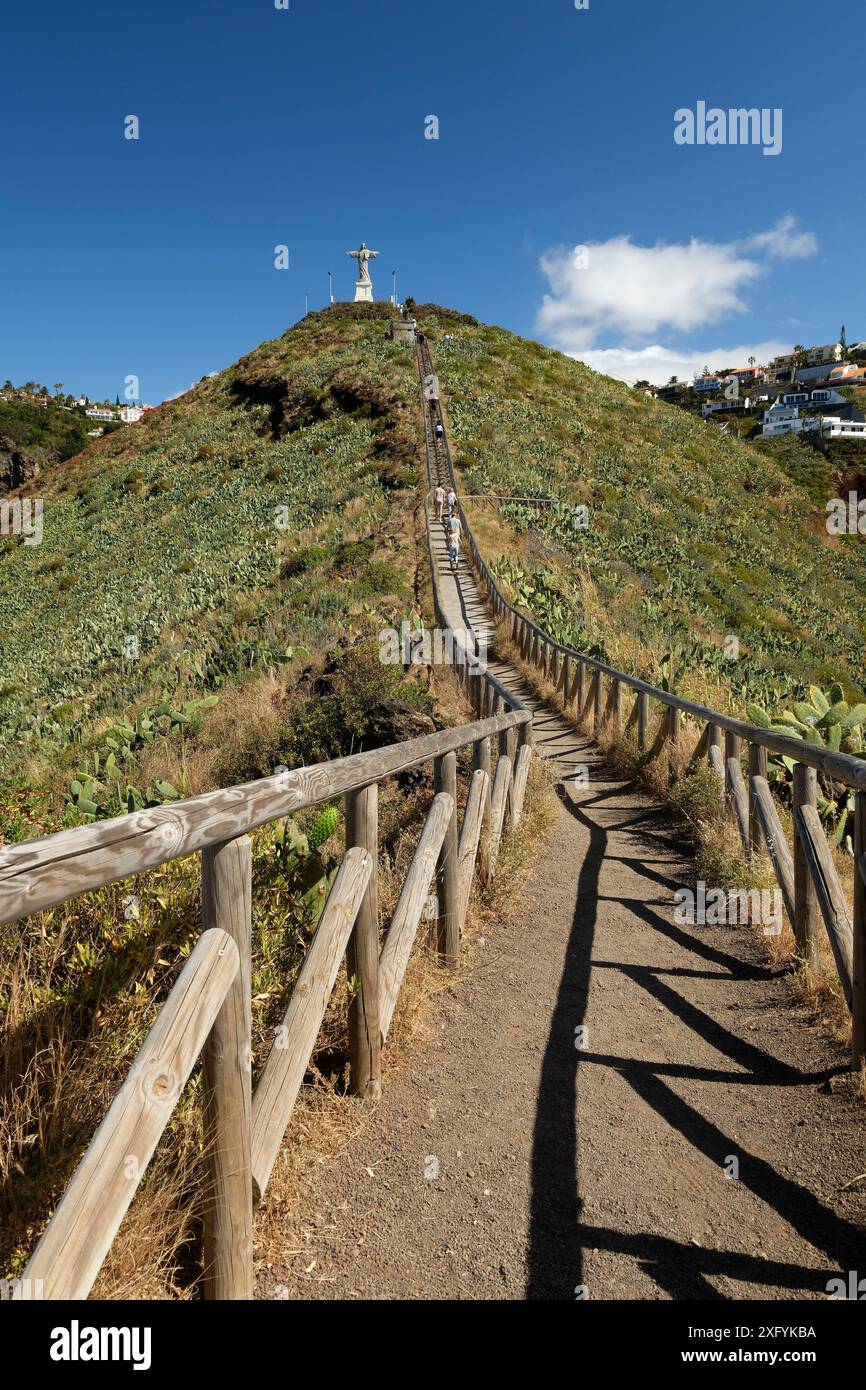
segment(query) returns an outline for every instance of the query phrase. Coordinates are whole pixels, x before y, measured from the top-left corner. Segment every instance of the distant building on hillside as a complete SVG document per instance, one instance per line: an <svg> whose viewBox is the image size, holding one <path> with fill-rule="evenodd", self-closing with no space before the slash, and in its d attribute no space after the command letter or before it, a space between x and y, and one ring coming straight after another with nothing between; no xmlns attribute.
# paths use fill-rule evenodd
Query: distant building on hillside
<svg viewBox="0 0 866 1390"><path fill-rule="evenodd" d="M805 430L818 428L819 422L816 417L802 417L798 405L785 405L779 400L765 412L762 425L762 437L766 438L789 433L799 434Z"/></svg>
<svg viewBox="0 0 866 1390"><path fill-rule="evenodd" d="M866 381L866 368L860 364L851 363L837 365L830 369L828 380L831 384L851 384Z"/></svg>
<svg viewBox="0 0 866 1390"><path fill-rule="evenodd" d="M731 399L703 402L701 406L701 414L705 419L716 413L741 410L748 411L751 407L751 401L749 397L737 397Z"/></svg>
<svg viewBox="0 0 866 1390"><path fill-rule="evenodd" d="M818 346L803 350L801 362L797 361L798 354L792 353L783 355L771 360L767 367L768 379L777 380L784 374L789 376L799 369L841 362L843 355L843 346L838 343Z"/></svg>
<svg viewBox="0 0 866 1390"><path fill-rule="evenodd" d="M842 419L838 417L823 417L821 423L822 433L825 437L836 438L842 437L866 439L866 419Z"/></svg>

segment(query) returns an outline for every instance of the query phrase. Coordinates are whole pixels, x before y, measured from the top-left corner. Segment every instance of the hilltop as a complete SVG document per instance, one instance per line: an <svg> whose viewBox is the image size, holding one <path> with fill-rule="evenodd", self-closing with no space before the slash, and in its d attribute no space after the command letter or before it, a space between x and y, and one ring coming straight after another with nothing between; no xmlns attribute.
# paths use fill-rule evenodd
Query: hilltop
<svg viewBox="0 0 866 1390"><path fill-rule="evenodd" d="M46 790L36 825L78 821L72 781L92 764L99 813L160 798L160 781L180 794L349 750L370 734L365 708L408 692L375 658L341 677L348 655L415 607L423 558L412 526L422 478L415 356L388 338L389 304L317 312L147 417L41 472L46 525L41 546L0 541L0 599L5 617L0 679L0 774L24 799L16 836L34 823L29 791ZM809 683L840 682L848 695L860 696L865 578L855 538L830 538L820 502L841 485L822 456L795 447L763 452L533 342L433 304L414 307L436 351L464 491L553 498L555 506L476 507L476 526L503 582L557 636L656 680L680 680L685 691L743 712L746 702L788 703ZM131 740L124 777L104 780L104 730L119 719L134 728L142 715L148 726ZM429 713L415 685L408 693Z"/></svg>

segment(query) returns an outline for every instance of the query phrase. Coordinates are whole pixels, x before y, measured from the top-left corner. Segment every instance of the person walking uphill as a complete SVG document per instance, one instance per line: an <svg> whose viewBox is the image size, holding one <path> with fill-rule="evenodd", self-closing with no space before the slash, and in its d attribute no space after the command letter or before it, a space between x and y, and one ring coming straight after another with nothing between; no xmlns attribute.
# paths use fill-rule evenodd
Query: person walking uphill
<svg viewBox="0 0 866 1390"><path fill-rule="evenodd" d="M447 528L449 557L452 568L456 570L459 560L459 554L462 531L461 522L456 514L451 517Z"/></svg>
<svg viewBox="0 0 866 1390"><path fill-rule="evenodd" d="M437 521L441 522L443 518L443 512L445 501L445 488L440 484L435 490L434 497L436 509L436 517Z"/></svg>

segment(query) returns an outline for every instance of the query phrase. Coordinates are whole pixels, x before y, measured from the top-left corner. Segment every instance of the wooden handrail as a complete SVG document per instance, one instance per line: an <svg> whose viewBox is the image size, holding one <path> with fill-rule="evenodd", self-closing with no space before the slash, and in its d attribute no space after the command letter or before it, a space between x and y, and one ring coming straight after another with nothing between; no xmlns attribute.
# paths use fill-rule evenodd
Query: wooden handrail
<svg viewBox="0 0 866 1390"><path fill-rule="evenodd" d="M507 729L531 722L530 711L516 710L379 749L280 774L235 787L210 792L154 810L148 810L0 848L0 926L121 879L237 837L263 825L372 784Z"/></svg>

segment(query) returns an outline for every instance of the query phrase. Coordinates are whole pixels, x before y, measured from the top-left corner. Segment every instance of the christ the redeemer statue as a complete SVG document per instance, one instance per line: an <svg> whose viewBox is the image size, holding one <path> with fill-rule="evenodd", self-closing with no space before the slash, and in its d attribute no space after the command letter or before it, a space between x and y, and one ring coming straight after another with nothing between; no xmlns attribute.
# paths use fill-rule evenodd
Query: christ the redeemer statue
<svg viewBox="0 0 866 1390"><path fill-rule="evenodd" d="M346 254L358 261L359 275L356 285L355 296L355 302L373 302L373 289L368 264L371 259L378 257L380 253L371 250L362 242L360 249Z"/></svg>

